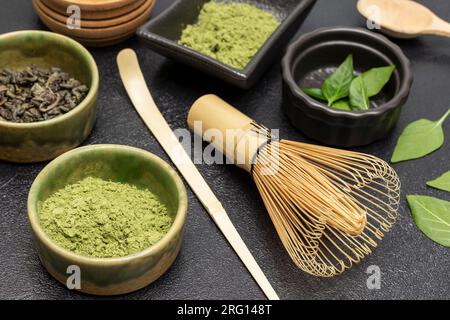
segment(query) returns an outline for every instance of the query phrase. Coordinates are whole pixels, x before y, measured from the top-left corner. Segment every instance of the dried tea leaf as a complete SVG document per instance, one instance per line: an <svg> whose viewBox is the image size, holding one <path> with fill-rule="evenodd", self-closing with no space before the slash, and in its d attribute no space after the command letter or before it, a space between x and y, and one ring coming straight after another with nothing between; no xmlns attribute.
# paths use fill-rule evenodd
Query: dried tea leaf
<svg viewBox="0 0 450 320"><path fill-rule="evenodd" d="M89 89L79 81L71 77L60 69L55 67L47 69L43 69L34 67L29 67L20 71L8 69L4 69L0 71L0 120L21 123L27 123L48 120L68 112L77 106L86 96Z"/></svg>

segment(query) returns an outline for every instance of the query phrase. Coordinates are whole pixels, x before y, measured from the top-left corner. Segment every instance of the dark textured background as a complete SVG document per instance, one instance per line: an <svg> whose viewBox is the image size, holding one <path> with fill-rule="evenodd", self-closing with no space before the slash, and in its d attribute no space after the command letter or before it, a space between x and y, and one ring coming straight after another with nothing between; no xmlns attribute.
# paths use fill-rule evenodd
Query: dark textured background
<svg viewBox="0 0 450 320"><path fill-rule="evenodd" d="M227 210L237 228L282 299L383 299L450 298L450 251L428 240L414 225L404 199L405 194L426 194L450 200L449 194L426 188L425 182L449 169L450 142L430 156L418 160L395 165L403 183L402 209L398 222L377 249L360 264L340 276L330 279L314 278L296 268L282 247L250 177L244 172L231 166L200 166L200 170ZM280 128L282 137L291 139L306 140L303 136L292 128L280 110L281 98L281 84L280 63L275 63L258 85L249 91L238 90L168 60L142 46L137 39L132 39L120 45L91 51L98 64L101 76L98 119L95 129L85 144L111 143L130 145L145 149L167 159L161 148L143 124L133 109L119 79L115 58L120 49L130 47L136 49L145 75L158 105L172 128L186 127L186 114L189 106L200 95L212 92L220 95L250 116L272 128ZM179 257L167 274L145 289L119 298L130 299L262 299L263 295L198 201L189 190L189 213L183 247ZM27 193L32 181L45 164L21 165L0 162L0 298L15 299L84 299L93 297L70 292L48 275L38 260L27 219L26 206ZM390 137L359 150L389 159L397 138L403 128L410 122L423 117L437 120L450 106L450 38L424 37L418 40L396 41L411 60L416 80L409 100L405 107L398 127ZM355 8L356 0L320 0L300 31L307 32L319 27L336 25L363 26L365 22L358 14ZM30 0L0 1L0 33L26 29L45 29L33 11ZM366 286L366 268L374 264L380 266L382 273L382 290L368 290ZM450 21L450 1L429 0L423 2ZM170 4L172 0L158 0L154 16ZM449 137L450 122L444 128Z"/></svg>

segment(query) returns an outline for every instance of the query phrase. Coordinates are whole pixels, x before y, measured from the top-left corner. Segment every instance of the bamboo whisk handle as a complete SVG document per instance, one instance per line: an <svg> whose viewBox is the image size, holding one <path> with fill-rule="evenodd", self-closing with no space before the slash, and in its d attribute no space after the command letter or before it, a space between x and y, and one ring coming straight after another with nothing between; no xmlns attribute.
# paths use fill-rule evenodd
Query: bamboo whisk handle
<svg viewBox="0 0 450 320"><path fill-rule="evenodd" d="M255 156L260 148L265 145L270 138L263 132L257 129L253 120L239 111L216 95L209 94L201 97L192 105L188 115L188 125L194 132L205 140L213 144L215 148L221 152L236 165L251 173L252 162L255 160Z"/></svg>

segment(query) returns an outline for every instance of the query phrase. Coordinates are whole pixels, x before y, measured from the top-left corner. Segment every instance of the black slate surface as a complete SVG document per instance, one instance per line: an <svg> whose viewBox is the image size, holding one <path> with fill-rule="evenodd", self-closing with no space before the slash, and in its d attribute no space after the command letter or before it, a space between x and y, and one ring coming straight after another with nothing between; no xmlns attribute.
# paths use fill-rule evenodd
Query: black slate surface
<svg viewBox="0 0 450 320"><path fill-rule="evenodd" d="M234 223L282 299L425 299L450 297L450 250L431 242L415 227L404 199L404 194L425 194L450 200L450 194L426 188L425 182L449 169L450 141L443 148L426 158L395 165L403 184L402 208L398 222L377 249L360 264L340 276L330 279L314 278L296 268L282 247L250 177L233 166L201 165L200 170L226 208ZM189 106L200 95L212 92L220 95L250 116L272 128L280 128L282 137L290 139L307 140L292 128L280 110L281 98L281 76L279 63L275 63L258 85L249 91L241 91L170 61L142 46L136 38L122 44L104 49L91 49L101 74L101 82L98 119L94 131L84 144L112 143L130 145L145 149L167 159L161 148L143 124L133 109L119 79L115 58L120 49L130 47L136 49L145 75L158 105L172 128L186 128L186 114ZM118 299L263 299L263 295L195 197L189 189L189 213L183 247L179 257L169 272L147 288ZM49 276L39 262L33 243L26 212L27 193L32 181L45 164L22 165L0 162L0 299L87 299L92 297L68 291ZM415 81L409 101L405 107L398 127L390 137L359 150L389 159L397 138L403 128L410 122L423 117L436 119L450 107L450 39L424 36L418 40L396 41L412 61ZM357 13L355 6L356 0L320 0L300 31L310 31L319 27L337 25L364 26L365 22ZM29 0L2 1L0 13L0 33L25 29L45 29L34 12ZM379 265L382 273L381 290L369 290L366 285L367 276L366 271L370 265ZM450 21L450 2L437 0L422 1L445 18ZM159 0L154 14L159 13L173 1ZM450 122L444 130L450 135Z"/></svg>

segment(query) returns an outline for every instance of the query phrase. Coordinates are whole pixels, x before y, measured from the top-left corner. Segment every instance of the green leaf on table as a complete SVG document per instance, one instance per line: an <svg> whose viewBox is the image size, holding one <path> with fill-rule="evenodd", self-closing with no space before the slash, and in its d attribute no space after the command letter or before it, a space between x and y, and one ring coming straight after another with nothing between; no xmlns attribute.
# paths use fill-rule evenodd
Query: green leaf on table
<svg viewBox="0 0 450 320"><path fill-rule="evenodd" d="M337 101L333 103L331 107L335 109L349 111L353 110L352 109L348 100L344 99Z"/></svg>
<svg viewBox="0 0 450 320"><path fill-rule="evenodd" d="M448 171L438 178L434 180L427 182L427 185L434 188L450 192L450 171Z"/></svg>
<svg viewBox="0 0 450 320"><path fill-rule="evenodd" d="M395 69L395 66L385 66L387 67L374 68L370 70L363 73L362 76L368 97L372 97L380 93L383 88L389 81Z"/></svg>
<svg viewBox="0 0 450 320"><path fill-rule="evenodd" d="M362 74L353 80L350 87L350 94L349 92L350 100L350 104L352 107L352 109L359 110L368 110L370 105L369 98L363 79L363 78Z"/></svg>
<svg viewBox="0 0 450 320"><path fill-rule="evenodd" d="M328 105L331 106L334 102L347 97L349 95L350 85L353 79L354 72L353 61L353 56L350 54L346 59L337 69L333 74L326 79L322 85L322 92L328 102Z"/></svg>
<svg viewBox="0 0 450 320"><path fill-rule="evenodd" d="M321 89L319 88L302 88L303 91L308 95L314 98L321 100L327 101L327 97L326 99L323 94Z"/></svg>
<svg viewBox="0 0 450 320"><path fill-rule="evenodd" d="M433 152L441 147L444 141L444 135L442 125L449 115L450 111L449 109L446 114L440 119L436 121L432 121L427 119L421 119L410 124L405 128L398 141L392 156L391 162L395 163L408 160L420 158Z"/></svg>
<svg viewBox="0 0 450 320"><path fill-rule="evenodd" d="M407 198L415 224L428 238L446 247L450 247L450 202L427 196L413 195L409 195Z"/></svg>

